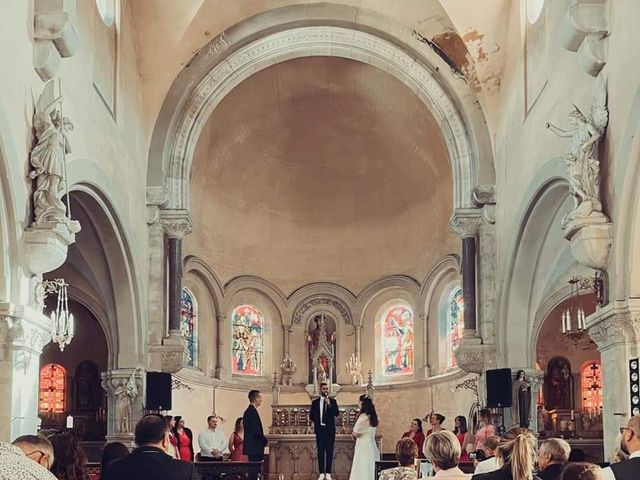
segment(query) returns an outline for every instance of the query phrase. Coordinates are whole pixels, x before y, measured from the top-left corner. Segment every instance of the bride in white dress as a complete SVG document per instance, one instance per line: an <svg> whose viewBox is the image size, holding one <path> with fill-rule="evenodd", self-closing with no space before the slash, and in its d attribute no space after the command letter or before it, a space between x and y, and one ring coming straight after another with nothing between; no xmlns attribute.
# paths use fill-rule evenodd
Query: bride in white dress
<svg viewBox="0 0 640 480"><path fill-rule="evenodd" d="M380 460L380 455L375 440L376 428L378 424L378 418L372 400L363 395L360 398L360 414L354 426L352 435L355 440L354 455L349 480L374 480L375 462Z"/></svg>

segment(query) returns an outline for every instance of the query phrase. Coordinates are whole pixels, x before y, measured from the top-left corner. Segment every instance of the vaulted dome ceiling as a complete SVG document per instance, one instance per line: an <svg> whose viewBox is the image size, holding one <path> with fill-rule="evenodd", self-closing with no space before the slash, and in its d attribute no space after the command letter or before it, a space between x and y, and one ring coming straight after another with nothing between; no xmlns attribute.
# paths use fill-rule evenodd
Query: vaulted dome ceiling
<svg viewBox="0 0 640 480"><path fill-rule="evenodd" d="M447 152L434 118L415 94L392 76L369 65L334 57L311 57L286 61L258 72L237 86L214 111L199 140L191 173L192 211L195 232L186 238L185 253L202 257L223 281L245 274L259 275L272 282L287 293L309 282L330 280L357 292L369 283L389 274L406 274L421 280L444 255L457 251L458 242L447 226L452 210L452 181Z"/></svg>

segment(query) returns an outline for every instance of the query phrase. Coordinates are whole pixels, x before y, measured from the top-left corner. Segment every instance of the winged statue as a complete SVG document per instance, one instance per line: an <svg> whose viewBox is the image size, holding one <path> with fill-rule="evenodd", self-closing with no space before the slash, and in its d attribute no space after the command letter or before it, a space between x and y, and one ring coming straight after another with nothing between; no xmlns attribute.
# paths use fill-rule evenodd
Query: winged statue
<svg viewBox="0 0 640 480"><path fill-rule="evenodd" d="M38 99L33 123L37 142L30 155L30 162L33 169L29 172L29 177L36 180L36 188L34 194L35 225L64 222L69 223L66 213L66 207L60 199L59 194L64 187L65 173L65 155L71 152L66 132L74 129L68 118L62 116L61 107L62 97L58 80L52 79L46 83L42 93Z"/></svg>
<svg viewBox="0 0 640 480"><path fill-rule="evenodd" d="M590 114L584 114L575 104L573 109L568 116L569 129L563 130L547 121L546 127L561 138L572 138L571 150L564 156L567 170L571 193L575 200L575 209L564 218L562 223L564 228L573 222L596 217L604 217L599 189L600 165L598 157L598 147L608 123L607 94L606 79L601 75L596 79Z"/></svg>

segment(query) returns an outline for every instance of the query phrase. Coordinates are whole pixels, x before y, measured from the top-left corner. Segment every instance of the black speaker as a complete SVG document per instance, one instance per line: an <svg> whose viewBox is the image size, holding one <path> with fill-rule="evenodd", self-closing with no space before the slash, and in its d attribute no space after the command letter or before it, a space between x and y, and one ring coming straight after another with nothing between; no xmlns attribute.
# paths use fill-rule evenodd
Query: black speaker
<svg viewBox="0 0 640 480"><path fill-rule="evenodd" d="M171 410L172 406L172 391L171 387L172 379L170 373L162 372L146 372L146 398L145 409L152 411L160 411Z"/></svg>
<svg viewBox="0 0 640 480"><path fill-rule="evenodd" d="M486 370L487 408L506 408L512 406L512 378L511 369L507 368L502 369Z"/></svg>

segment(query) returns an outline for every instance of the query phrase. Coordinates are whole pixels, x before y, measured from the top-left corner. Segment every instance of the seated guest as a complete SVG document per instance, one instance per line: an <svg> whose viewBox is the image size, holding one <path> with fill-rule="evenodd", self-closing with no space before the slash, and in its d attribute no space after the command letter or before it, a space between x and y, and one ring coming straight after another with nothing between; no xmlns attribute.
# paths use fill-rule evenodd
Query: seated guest
<svg viewBox="0 0 640 480"><path fill-rule="evenodd" d="M193 434L191 430L185 426L185 420L180 416L175 416L175 425L172 431L176 438L178 449L178 454L181 460L191 462L194 460L193 438Z"/></svg>
<svg viewBox="0 0 640 480"><path fill-rule="evenodd" d="M501 437L498 446L497 452L498 460L502 465L498 470L473 476L473 480L540 480L539 476L533 475L535 456L536 458L536 438L528 429L519 427L514 427Z"/></svg>
<svg viewBox="0 0 640 480"><path fill-rule="evenodd" d="M442 424L444 423L445 419L443 415L436 413L431 414L429 419L431 427L427 432L427 436L433 433L443 430Z"/></svg>
<svg viewBox="0 0 640 480"><path fill-rule="evenodd" d="M482 409L479 413L479 428L475 435L474 440L473 449L474 451L483 450L485 441L488 437L496 435L495 427L492 422L492 415L490 409Z"/></svg>
<svg viewBox="0 0 640 480"><path fill-rule="evenodd" d="M416 418L412 420L409 431L403 434L402 438L409 438L413 440L418 447L418 458L424 458L423 447L425 438L424 433L422 427L422 421Z"/></svg>
<svg viewBox="0 0 640 480"><path fill-rule="evenodd" d="M538 462L539 470L537 474L542 480L560 480L565 466L568 461L571 450L570 446L564 439L553 438L546 441L540 446L538 454Z"/></svg>
<svg viewBox="0 0 640 480"><path fill-rule="evenodd" d="M200 457L202 461L215 460L221 460L225 454L229 454L227 439L226 435L221 430L217 429L218 421L218 416L211 416L207 417L208 428L202 431L198 437L198 441L200 448Z"/></svg>
<svg viewBox="0 0 640 480"><path fill-rule="evenodd" d="M461 446L461 453L460 462L469 462L469 459L467 450L467 446L470 442L470 436L468 432L467 425L466 417L462 416L457 416L454 420L454 429L453 433L455 434L459 441Z"/></svg>
<svg viewBox="0 0 640 480"><path fill-rule="evenodd" d="M435 472L435 478L455 480L465 480L470 479L471 475L463 473L458 467L461 454L461 449L460 444L456 436L452 433L443 429L442 431L433 433L427 437L424 448L424 452L426 457L431 463Z"/></svg>
<svg viewBox="0 0 640 480"><path fill-rule="evenodd" d="M51 470L58 480L89 480L89 476L85 471L87 460L83 450L79 447L74 433L70 432L65 432L52 435L49 439L53 447L55 459L51 467Z"/></svg>
<svg viewBox="0 0 640 480"><path fill-rule="evenodd" d="M25 435L17 438L10 444L4 442L0 442L0 480L55 480L56 478L49 470L54 458L54 454L52 445L46 438L36 435Z"/></svg>
<svg viewBox="0 0 640 480"><path fill-rule="evenodd" d="M594 464L579 462L581 463L573 463L566 466L561 476L561 480L603 480L603 474L601 468Z"/></svg>
<svg viewBox="0 0 640 480"><path fill-rule="evenodd" d="M248 462L249 460L248 456L243 454L244 438L244 434L243 419L244 418L240 417L236 419L234 430L229 439L228 448L231 453L230 460L235 461Z"/></svg>
<svg viewBox="0 0 640 480"><path fill-rule="evenodd" d="M413 439L406 437L397 442L395 451L397 460L400 466L394 468L383 470L380 475L379 480L412 480L417 479L417 472L414 465L414 461L418 454L418 447L416 443Z"/></svg>
<svg viewBox="0 0 640 480"><path fill-rule="evenodd" d="M636 415L630 418L626 426L621 428L621 442L620 446L622 451L629 455L629 459L616 463L602 470L604 480L638 480L640 476L640 415Z"/></svg>
<svg viewBox="0 0 640 480"><path fill-rule="evenodd" d="M118 459L123 458L129 454L129 450L123 443L119 442L110 442L105 445L103 452L100 471L103 472L105 471L107 465L113 461Z"/></svg>
<svg viewBox="0 0 640 480"><path fill-rule="evenodd" d="M586 460L586 455L584 451L584 450L577 448L571 450L569 457L568 462L573 463L577 462L580 463L584 463Z"/></svg>
<svg viewBox="0 0 640 480"><path fill-rule="evenodd" d="M497 448L500 440L498 436L492 435L485 439L483 451L485 455L485 460L478 462L475 468L474 474L477 475L482 473L486 473L494 471L501 467L498 464L496 456L497 452Z"/></svg>
<svg viewBox="0 0 640 480"><path fill-rule="evenodd" d="M164 417L154 414L150 414L142 417L135 428L135 442L138 447L125 457L109 463L102 475L102 480L195 480L200 479L194 464L174 459L165 453L169 443L169 437Z"/></svg>
<svg viewBox="0 0 640 480"><path fill-rule="evenodd" d="M178 443L177 438L174 433L174 429L176 425L175 417L168 415L164 417L169 432L170 444L167 452L171 457L176 459L180 459L179 452Z"/></svg>

